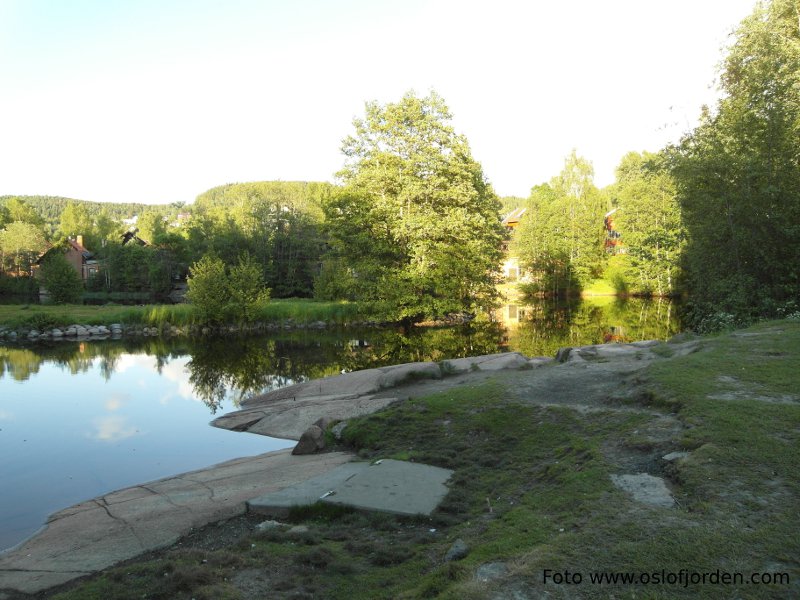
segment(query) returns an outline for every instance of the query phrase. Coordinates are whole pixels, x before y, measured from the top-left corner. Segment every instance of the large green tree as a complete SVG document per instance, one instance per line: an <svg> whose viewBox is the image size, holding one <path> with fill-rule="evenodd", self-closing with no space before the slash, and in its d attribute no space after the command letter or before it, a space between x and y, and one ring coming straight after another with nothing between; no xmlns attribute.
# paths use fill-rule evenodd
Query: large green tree
<svg viewBox="0 0 800 600"><path fill-rule="evenodd" d="M410 323L459 311L471 311L493 298L495 278L501 257L502 228L499 221L499 201L485 178L480 164L473 158L466 138L456 133L450 123L452 117L442 98L435 93L420 98L409 92L399 102L383 105L373 102L367 104L365 117L354 120L355 133L344 140L342 148L347 160L339 175L345 187L324 204L335 255L344 259L357 283L360 298L374 302L386 318Z"/></svg>
<svg viewBox="0 0 800 600"><path fill-rule="evenodd" d="M30 223L21 221L13 221L0 231L0 266L3 272L13 273L17 276L26 276L31 274L31 266L39 255L43 253L48 245L43 232L40 227Z"/></svg>
<svg viewBox="0 0 800 600"><path fill-rule="evenodd" d="M724 61L721 80L722 97L714 111L706 110L701 123L674 151L674 173L688 239L685 263L691 295L699 316L710 311L723 311L746 318L774 312L781 304L800 296L800 157L800 20L797 0L775 0L760 4L740 25Z"/></svg>
<svg viewBox="0 0 800 600"><path fill-rule="evenodd" d="M685 237L673 179L665 163L664 156L646 152L642 153L631 152L623 157L616 171L616 182L610 189L619 210L613 216L615 229L622 234L622 246L628 254L618 257L630 263L630 280L626 284L630 291L664 296L675 293L679 259Z"/></svg>
<svg viewBox="0 0 800 600"><path fill-rule="evenodd" d="M512 250L518 256L523 267L531 271L538 282L536 291L557 294L569 294L576 291L602 272L606 257L603 248L603 216L607 208L607 202L603 194L593 183L594 172L591 163L573 150L566 159L562 171L547 184L533 187L528 203L528 209L512 242Z"/></svg>

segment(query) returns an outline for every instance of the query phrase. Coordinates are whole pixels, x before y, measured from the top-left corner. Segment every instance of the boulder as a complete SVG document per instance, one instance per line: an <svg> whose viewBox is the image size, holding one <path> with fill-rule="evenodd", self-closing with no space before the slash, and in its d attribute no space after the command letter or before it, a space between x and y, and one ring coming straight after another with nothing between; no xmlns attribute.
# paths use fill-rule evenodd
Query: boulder
<svg viewBox="0 0 800 600"><path fill-rule="evenodd" d="M457 538L453 543L447 552L444 559L447 562L464 559L469 553L469 548L461 538Z"/></svg>
<svg viewBox="0 0 800 600"><path fill-rule="evenodd" d="M325 416L323 416L312 424L320 428L323 432L327 430L335 421L335 419Z"/></svg>
<svg viewBox="0 0 800 600"><path fill-rule="evenodd" d="M299 455L312 454L325 447L324 433L322 429L316 425L312 425L302 434L298 443L292 451L292 455Z"/></svg>

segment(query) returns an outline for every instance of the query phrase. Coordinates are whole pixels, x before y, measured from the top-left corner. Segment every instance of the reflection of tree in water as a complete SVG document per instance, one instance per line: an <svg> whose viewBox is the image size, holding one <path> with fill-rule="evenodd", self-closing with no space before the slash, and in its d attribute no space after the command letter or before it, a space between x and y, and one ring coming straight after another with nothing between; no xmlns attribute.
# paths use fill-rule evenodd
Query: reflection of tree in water
<svg viewBox="0 0 800 600"><path fill-rule="evenodd" d="M37 354L27 349L0 348L0 377L4 376L7 372L10 377L16 381L25 381L33 374L38 373L42 361Z"/></svg>
<svg viewBox="0 0 800 600"><path fill-rule="evenodd" d="M352 344L349 352L342 356L342 364L346 370L351 371L410 362L440 361L451 358L494 353L501 351L504 345L504 332L501 326L495 323L485 322L447 328L439 328L417 327L406 333L400 330L371 330L362 333L367 344L361 345Z"/></svg>
<svg viewBox="0 0 800 600"><path fill-rule="evenodd" d="M213 340L191 347L191 360L187 365L193 390L214 412L229 395L237 406L244 398L299 382L334 375L344 371L358 370L399 363L431 360L436 361L451 357L498 352L503 332L496 324L487 323L477 326L446 329L418 329L409 334L385 330L325 332L304 332L278 337L260 337Z"/></svg>
<svg viewBox="0 0 800 600"><path fill-rule="evenodd" d="M565 299L548 298L532 300L525 308L526 314L530 316L510 331L510 347L529 356L553 356L559 347L587 345L610 342L627 342L649 339L667 339L681 329L670 300L664 299L619 298L608 297L593 299Z"/></svg>
<svg viewBox="0 0 800 600"><path fill-rule="evenodd" d="M364 330L304 331L283 332L271 336L206 339L128 338L116 341L92 342L62 342L25 349L0 347L0 376L7 374L17 381L24 381L37 372L43 362L53 362L73 374L88 371L99 357L101 376L109 380L122 354L144 354L154 357L158 373L174 358L191 356L187 367L195 394L215 412L228 395L236 405L244 398L298 382L337 374L343 370L350 371L416 361L440 361L445 359L494 353L511 349L529 356L553 355L558 347L602 343L610 331L622 341L645 339L665 339L679 330L673 307L668 301L631 299L621 302L610 298L603 302L541 300L524 307L525 316L518 325L507 330L497 323L475 322L461 327L439 328L412 328L409 332L373 329Z"/></svg>
<svg viewBox="0 0 800 600"><path fill-rule="evenodd" d="M308 334L276 338L259 337L209 340L191 347L191 359L187 365L190 375L190 381L196 393L214 413L230 392L233 401L237 406L244 398L298 382L337 373L341 367L338 354L344 351L345 343L336 344L334 340L320 340L320 336Z"/></svg>

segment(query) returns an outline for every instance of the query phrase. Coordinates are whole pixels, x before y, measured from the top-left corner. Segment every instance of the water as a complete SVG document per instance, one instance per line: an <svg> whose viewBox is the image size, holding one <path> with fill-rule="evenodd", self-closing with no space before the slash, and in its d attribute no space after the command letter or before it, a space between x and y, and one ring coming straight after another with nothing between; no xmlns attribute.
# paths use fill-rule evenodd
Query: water
<svg viewBox="0 0 800 600"><path fill-rule="evenodd" d="M324 332L301 331L268 336L206 341L131 340L96 342L61 342L43 346L0 346L0 549L9 548L33 534L51 513L81 501L118 489L237 458L289 447L294 442L209 427L212 416L236 409L244 397L301 381L374 366L517 350L529 356L552 355L559 346L658 338L664 340L679 330L673 306L667 303L606 299L566 304L549 301L526 306L508 305L494 315L497 322L476 323L469 327L415 330L411 333L381 330Z"/></svg>

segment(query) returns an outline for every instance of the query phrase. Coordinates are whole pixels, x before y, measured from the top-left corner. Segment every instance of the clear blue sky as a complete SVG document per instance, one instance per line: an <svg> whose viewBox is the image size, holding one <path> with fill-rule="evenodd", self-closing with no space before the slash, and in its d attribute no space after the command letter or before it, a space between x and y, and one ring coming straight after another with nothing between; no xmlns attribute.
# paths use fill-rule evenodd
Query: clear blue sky
<svg viewBox="0 0 800 600"><path fill-rule="evenodd" d="M754 7L754 0L673 0L669 2L565 0L559 3L528 0L336 0L0 0L0 194L51 194L91 200L156 202L189 201L207 188L231 182L261 180L330 180L343 163L339 145L368 100L395 101L412 88L422 95L434 88L450 106L458 132L464 133L498 194L527 196L531 186L555 176L572 147L594 163L598 185L612 182L614 168L626 151L657 150L694 126L701 103L713 102L715 68L727 35Z"/></svg>

